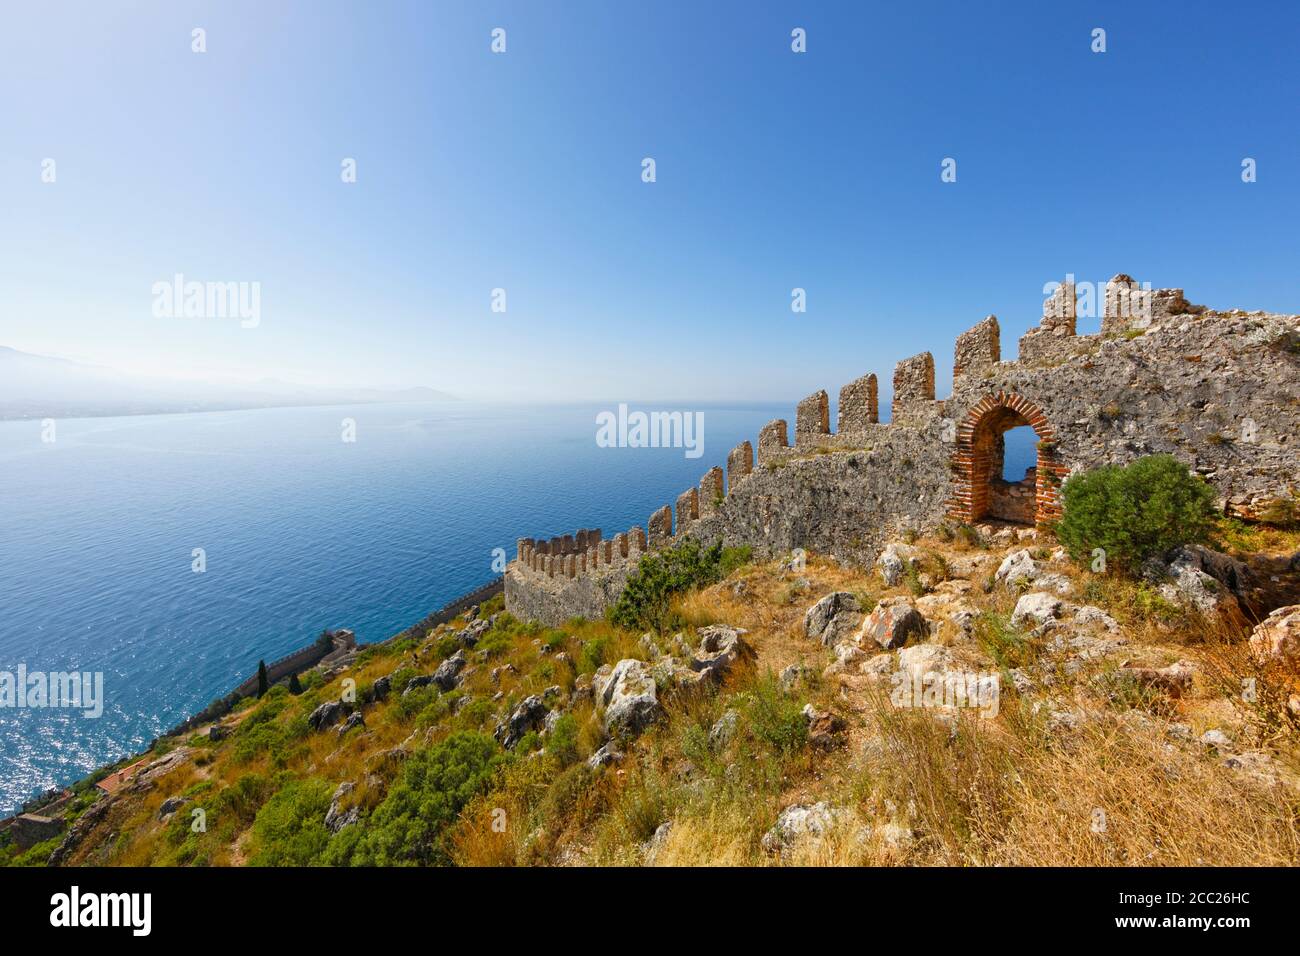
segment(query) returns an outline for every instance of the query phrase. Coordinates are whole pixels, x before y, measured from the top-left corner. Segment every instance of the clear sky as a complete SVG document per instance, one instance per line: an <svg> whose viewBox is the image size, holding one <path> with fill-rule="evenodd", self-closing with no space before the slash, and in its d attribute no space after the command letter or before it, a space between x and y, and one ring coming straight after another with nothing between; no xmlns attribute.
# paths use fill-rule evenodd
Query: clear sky
<svg viewBox="0 0 1300 956"><path fill-rule="evenodd" d="M896 359L932 349L943 396L955 335L992 312L1002 320L1004 356L1040 314L1043 284L1067 274L1098 283L1121 271L1213 306L1300 311L1300 5L1293 2L850 3L396 2L50 2L7 3L0 17L0 345L147 372L275 376L308 382L435 387L473 398L511 400L792 399L875 370L885 386ZM260 282L261 322L154 317L151 286L178 273L195 280ZM807 289L807 312L791 312L791 288ZM343 158L356 158L357 183L340 181ZM192 28L206 29L207 53L192 53ZM791 52L793 28L807 30L807 53ZM1244 157L1257 160L1257 183L1241 182ZM957 160L957 182L940 182L944 158ZM642 158L655 158L657 182L642 183ZM495 287L507 290L505 314L489 310ZM490 51L494 27L506 29L506 53ZM1091 52L1093 28L1106 29L1106 53ZM56 182L40 181L45 158L55 159Z"/></svg>

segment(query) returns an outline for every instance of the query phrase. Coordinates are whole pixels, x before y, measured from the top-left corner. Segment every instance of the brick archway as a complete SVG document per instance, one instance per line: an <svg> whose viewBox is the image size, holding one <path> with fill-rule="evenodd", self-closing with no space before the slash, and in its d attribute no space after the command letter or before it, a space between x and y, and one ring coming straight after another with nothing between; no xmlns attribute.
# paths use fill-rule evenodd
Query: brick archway
<svg viewBox="0 0 1300 956"><path fill-rule="evenodd" d="M958 428L952 464L956 488L948 504L948 516L966 522L977 521L989 515L993 464L996 458L1000 470L1000 437L1006 430L1024 425L1032 427L1038 438L1033 517L1035 523L1039 524L1059 518L1061 514L1060 484L1069 471L1061 461L1055 442L1054 430L1041 408L1016 393L999 392L984 397L972 407Z"/></svg>

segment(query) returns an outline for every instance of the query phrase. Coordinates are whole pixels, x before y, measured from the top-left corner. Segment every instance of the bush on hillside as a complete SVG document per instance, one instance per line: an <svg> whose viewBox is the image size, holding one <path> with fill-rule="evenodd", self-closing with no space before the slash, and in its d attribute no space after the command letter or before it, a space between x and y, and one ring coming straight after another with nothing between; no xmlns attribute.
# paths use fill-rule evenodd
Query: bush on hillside
<svg viewBox="0 0 1300 956"><path fill-rule="evenodd" d="M1107 565L1134 575L1145 560L1161 555L1178 545L1208 542L1216 518L1213 489L1202 479L1194 476L1170 454L1143 457L1126 466L1108 466L1070 476L1063 487L1064 514L1055 532L1074 561L1092 563L1095 549L1103 549Z"/></svg>
<svg viewBox="0 0 1300 956"><path fill-rule="evenodd" d="M400 777L366 823L344 829L334 841L325 857L325 862L369 866L445 864L450 859L443 841L444 831L454 822L465 805L488 787L505 757L493 739L477 732L462 731L427 749L414 753L404 764Z"/></svg>
<svg viewBox="0 0 1300 956"><path fill-rule="evenodd" d="M671 623L671 600L675 595L716 582L749 559L749 549L723 548L720 541L705 549L695 539L688 539L677 546L642 556L637 568L610 613L610 622L630 630L651 629L662 635Z"/></svg>

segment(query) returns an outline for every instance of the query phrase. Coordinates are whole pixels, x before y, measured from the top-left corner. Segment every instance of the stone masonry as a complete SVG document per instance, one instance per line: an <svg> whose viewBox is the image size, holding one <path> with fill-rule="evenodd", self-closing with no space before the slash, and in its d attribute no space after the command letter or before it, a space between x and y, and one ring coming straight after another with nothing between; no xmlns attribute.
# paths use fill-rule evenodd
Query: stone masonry
<svg viewBox="0 0 1300 956"><path fill-rule="evenodd" d="M829 432L825 391L798 404L794 447L783 419L766 424L758 437L758 469L749 441L732 450L726 460L726 486L718 466L676 500L677 524L667 504L650 516L647 529L636 527L603 545L598 529L545 540L522 539L506 574L506 607L518 616L558 624L574 616L598 616L615 600L644 553L685 539L751 546L759 557L785 554L796 548L866 565L874 560L882 546L906 528L926 529L944 520L1047 522L1061 515L1060 485L1071 472L1170 452L1212 484L1223 512L1250 519L1278 498L1300 490L1300 315L1213 310L1188 303L1180 289L1146 290L1120 274L1107 285L1101 334L1077 336L1075 286L1067 280L1045 301L1042 322L1021 338L1018 359L1002 361L999 323L992 315L958 337L953 354L954 382L951 396L935 399L933 356L928 352L899 362L894 372L893 422L877 422L875 375L865 375L842 388L837 432ZM1002 481L1003 433L1024 424L1038 433L1037 461L1023 481Z"/></svg>

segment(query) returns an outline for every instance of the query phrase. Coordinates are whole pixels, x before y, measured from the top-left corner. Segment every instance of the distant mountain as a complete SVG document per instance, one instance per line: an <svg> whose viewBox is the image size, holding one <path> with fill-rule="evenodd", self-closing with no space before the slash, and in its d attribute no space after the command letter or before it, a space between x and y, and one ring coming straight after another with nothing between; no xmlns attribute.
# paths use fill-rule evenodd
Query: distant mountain
<svg viewBox="0 0 1300 956"><path fill-rule="evenodd" d="M268 378L244 385L147 378L129 375L114 369L28 353L0 345L0 419L61 418L231 410L248 408L410 402L455 401L455 396L429 388L384 389L355 387L308 386Z"/></svg>

